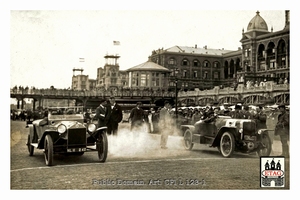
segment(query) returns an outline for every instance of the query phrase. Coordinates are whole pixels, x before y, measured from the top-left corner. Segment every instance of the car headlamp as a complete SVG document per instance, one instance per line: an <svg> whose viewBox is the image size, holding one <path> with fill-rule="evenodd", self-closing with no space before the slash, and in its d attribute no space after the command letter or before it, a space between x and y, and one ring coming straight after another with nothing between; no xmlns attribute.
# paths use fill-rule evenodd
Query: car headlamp
<svg viewBox="0 0 300 200"><path fill-rule="evenodd" d="M61 134L65 133L67 129L65 125L61 124L57 127L57 130L60 135Z"/></svg>
<svg viewBox="0 0 300 200"><path fill-rule="evenodd" d="M90 132L94 132L96 129L96 125L94 124L89 124L88 127L88 131Z"/></svg>
<svg viewBox="0 0 300 200"><path fill-rule="evenodd" d="M261 129L257 131L259 132L258 133L259 135L263 133L263 130Z"/></svg>

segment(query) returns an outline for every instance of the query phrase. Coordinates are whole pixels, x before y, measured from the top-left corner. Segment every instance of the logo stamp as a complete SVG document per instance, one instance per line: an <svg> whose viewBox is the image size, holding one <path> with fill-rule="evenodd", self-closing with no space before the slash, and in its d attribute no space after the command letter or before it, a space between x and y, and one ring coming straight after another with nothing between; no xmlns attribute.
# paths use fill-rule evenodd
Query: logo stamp
<svg viewBox="0 0 300 200"><path fill-rule="evenodd" d="M283 157L279 157L273 156L275 157L260 157L260 183L261 187L284 187L285 185L285 170L284 172L285 166L285 158Z"/></svg>

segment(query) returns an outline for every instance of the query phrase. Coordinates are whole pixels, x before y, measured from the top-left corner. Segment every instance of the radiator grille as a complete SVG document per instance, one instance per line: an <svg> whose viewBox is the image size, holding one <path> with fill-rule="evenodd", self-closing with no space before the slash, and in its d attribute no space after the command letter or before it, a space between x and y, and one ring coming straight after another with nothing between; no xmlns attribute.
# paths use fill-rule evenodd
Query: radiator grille
<svg viewBox="0 0 300 200"><path fill-rule="evenodd" d="M68 146L74 146L74 147L76 146L80 147L82 146L86 146L86 129L84 128L80 128L82 129L75 128L77 129L69 129L68 132Z"/></svg>

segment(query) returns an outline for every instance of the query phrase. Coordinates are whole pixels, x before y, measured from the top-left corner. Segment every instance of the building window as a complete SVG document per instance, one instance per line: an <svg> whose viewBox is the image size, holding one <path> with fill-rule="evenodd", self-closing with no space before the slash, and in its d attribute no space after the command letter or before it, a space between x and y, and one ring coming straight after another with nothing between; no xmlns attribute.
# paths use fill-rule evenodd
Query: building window
<svg viewBox="0 0 300 200"><path fill-rule="evenodd" d="M219 72L214 72L214 79L219 79Z"/></svg>
<svg viewBox="0 0 300 200"><path fill-rule="evenodd" d="M187 76L187 71L185 69L183 72L183 77L186 78Z"/></svg>
<svg viewBox="0 0 300 200"><path fill-rule="evenodd" d="M205 67L209 67L210 65L208 61L204 61L203 66Z"/></svg>
<svg viewBox="0 0 300 200"><path fill-rule="evenodd" d="M182 66L189 66L189 63L187 59L183 59L182 62Z"/></svg>
<svg viewBox="0 0 300 200"><path fill-rule="evenodd" d="M205 71L203 77L203 79L208 79L208 73L209 72Z"/></svg>
<svg viewBox="0 0 300 200"><path fill-rule="evenodd" d="M200 64L198 60L194 60L193 62L193 66L196 67L200 66Z"/></svg>
<svg viewBox="0 0 300 200"><path fill-rule="evenodd" d="M141 82L140 86L142 86L142 87L146 86L146 74L142 73L141 76Z"/></svg>
<svg viewBox="0 0 300 200"><path fill-rule="evenodd" d="M219 68L220 65L219 62L214 62L214 66L215 68Z"/></svg>
<svg viewBox="0 0 300 200"><path fill-rule="evenodd" d="M194 71L193 76L195 78L199 77L197 75L197 71Z"/></svg>
<svg viewBox="0 0 300 200"><path fill-rule="evenodd" d="M174 58L170 58L168 61L168 64L171 65L176 65L176 60Z"/></svg>

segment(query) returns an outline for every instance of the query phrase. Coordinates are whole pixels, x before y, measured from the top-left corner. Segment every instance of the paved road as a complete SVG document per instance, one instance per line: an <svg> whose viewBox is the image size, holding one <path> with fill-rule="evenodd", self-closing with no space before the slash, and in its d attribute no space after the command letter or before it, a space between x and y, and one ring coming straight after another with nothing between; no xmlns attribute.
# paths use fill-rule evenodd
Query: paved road
<svg viewBox="0 0 300 200"><path fill-rule="evenodd" d="M107 161L99 164L96 152L90 152L86 153L82 156L70 156L54 155L54 166L50 167L45 166L43 154L41 150L35 150L34 156L30 157L27 150L26 141L28 131L25 127L25 122L17 121L11 121L11 189L260 189L260 159L255 155L235 154L233 158L223 158L216 149L201 145L195 145L194 151L187 151L182 148L182 138L178 136L170 136L168 143L169 148L165 150L160 149L159 143L160 135L155 134L141 133L134 135L128 131L128 124L125 123L120 125L120 133L118 137L109 137L109 152ZM280 155L280 150L278 141L274 141L272 156ZM287 160L286 173L286 187L281 189L289 189L289 163Z"/></svg>

